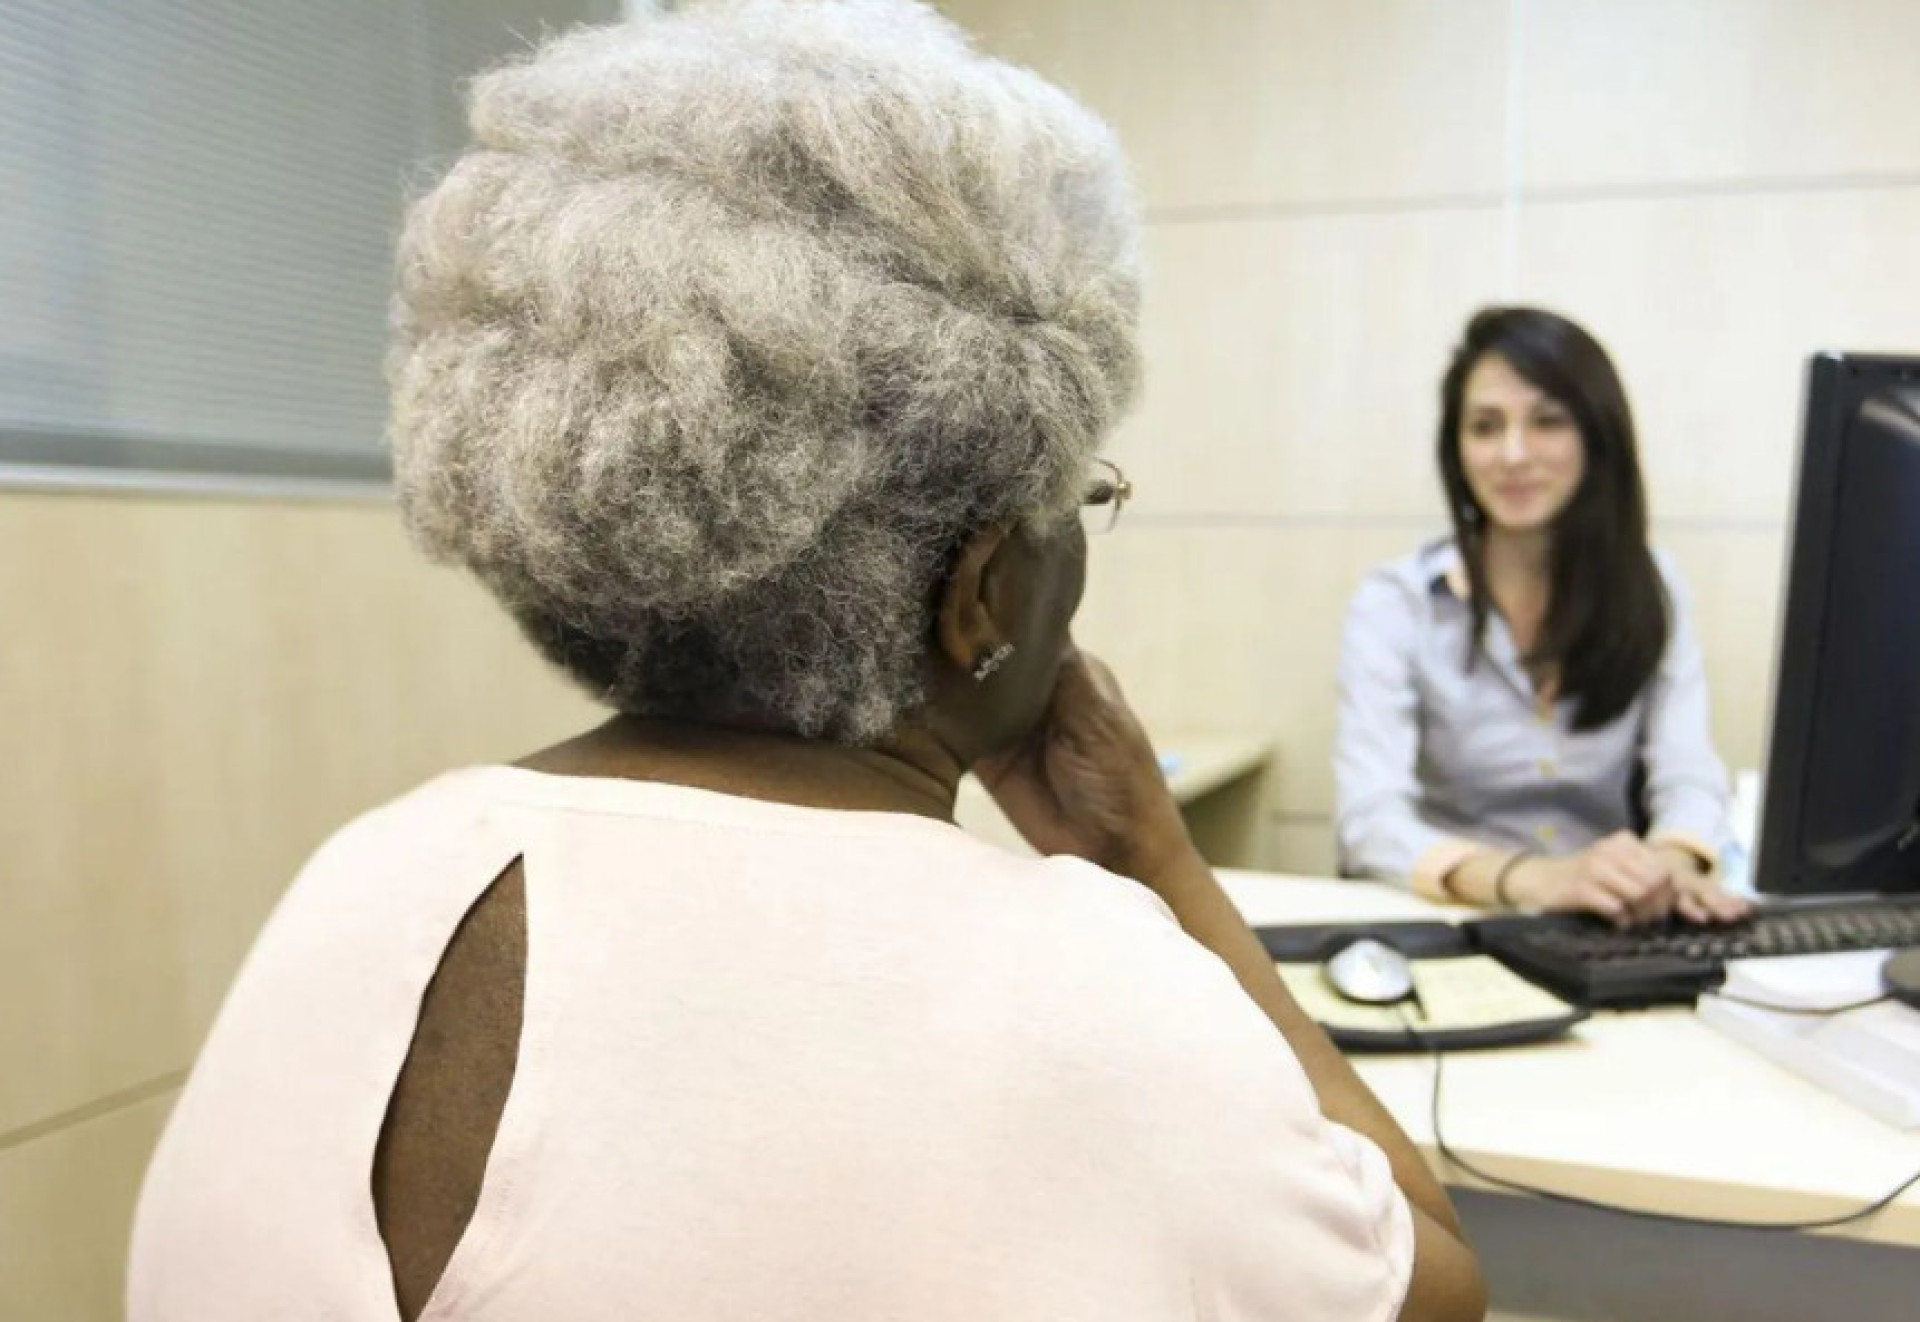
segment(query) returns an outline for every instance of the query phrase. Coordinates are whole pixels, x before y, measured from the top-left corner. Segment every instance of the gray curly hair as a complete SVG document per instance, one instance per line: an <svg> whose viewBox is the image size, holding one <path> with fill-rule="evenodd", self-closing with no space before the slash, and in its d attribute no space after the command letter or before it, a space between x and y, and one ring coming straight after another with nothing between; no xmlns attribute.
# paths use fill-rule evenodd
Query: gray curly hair
<svg viewBox="0 0 1920 1322"><path fill-rule="evenodd" d="M858 744L881 736L921 704L936 588L952 550L969 531L1005 520L1052 524L1078 501L1092 455L1137 382L1138 224L1115 140L1100 121L1037 76L976 54L948 21L908 0L717 0L568 34L474 82L469 113L475 144L409 212L399 250L390 375L396 476L408 529L433 558L470 567L550 659L623 712L744 723Z"/></svg>

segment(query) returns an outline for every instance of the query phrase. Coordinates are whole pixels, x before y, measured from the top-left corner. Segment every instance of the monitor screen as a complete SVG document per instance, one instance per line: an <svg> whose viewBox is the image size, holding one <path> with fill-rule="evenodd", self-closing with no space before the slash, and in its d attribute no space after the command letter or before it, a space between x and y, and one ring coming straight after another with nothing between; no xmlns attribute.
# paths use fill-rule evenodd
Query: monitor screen
<svg viewBox="0 0 1920 1322"><path fill-rule="evenodd" d="M1761 890L1778 894L1920 890L1920 360L1821 354L1811 363L1778 658L1755 880Z"/></svg>

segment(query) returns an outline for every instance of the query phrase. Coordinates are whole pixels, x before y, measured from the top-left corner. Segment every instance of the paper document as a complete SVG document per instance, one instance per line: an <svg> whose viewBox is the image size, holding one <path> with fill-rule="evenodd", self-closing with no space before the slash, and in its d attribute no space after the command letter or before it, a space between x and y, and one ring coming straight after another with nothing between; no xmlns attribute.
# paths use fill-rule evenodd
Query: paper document
<svg viewBox="0 0 1920 1322"><path fill-rule="evenodd" d="M1722 994L1702 997L1697 1012L1702 1022L1891 1124L1905 1128L1920 1127L1920 1010L1887 1000L1866 1005L1882 995L1880 972L1889 952L1873 951L1739 961L1729 965ZM1830 1015L1784 1012L1747 1004L1745 1000L1807 1012L1852 1004L1859 1007Z"/></svg>
<svg viewBox="0 0 1920 1322"><path fill-rule="evenodd" d="M1320 964L1281 963L1275 966L1302 1009L1319 1024L1345 1029L1385 1033L1403 1032L1410 1022L1416 1031L1464 1031L1559 1018L1571 1012L1567 1003L1524 979L1487 955L1413 961L1412 970L1420 1005L1362 1006L1345 1000L1329 986Z"/></svg>
<svg viewBox="0 0 1920 1322"><path fill-rule="evenodd" d="M1728 963L1723 991L1728 995L1796 1009L1814 1009L1851 1004L1876 998L1882 993L1880 971L1890 952L1879 950L1741 960Z"/></svg>

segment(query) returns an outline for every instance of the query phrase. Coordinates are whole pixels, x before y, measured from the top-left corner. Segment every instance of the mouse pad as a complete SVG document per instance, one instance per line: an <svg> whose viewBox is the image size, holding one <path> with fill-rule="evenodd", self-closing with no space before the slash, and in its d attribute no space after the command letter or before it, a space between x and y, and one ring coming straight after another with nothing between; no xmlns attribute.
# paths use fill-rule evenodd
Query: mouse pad
<svg viewBox="0 0 1920 1322"><path fill-rule="evenodd" d="M1259 929L1257 934L1276 961L1276 969L1302 1008L1346 1051L1456 1050L1520 1044L1559 1036L1588 1015L1583 1011L1517 974L1492 957L1471 952L1462 933L1448 923L1409 923ZM1386 1007L1355 1004L1338 995L1327 981L1321 961L1346 942L1364 934L1387 942L1409 955L1419 1002Z"/></svg>
<svg viewBox="0 0 1920 1322"><path fill-rule="evenodd" d="M1411 965L1418 1000L1395 1006L1360 1005L1345 1000L1330 987L1320 964L1275 964L1282 978L1303 1009L1343 1048L1362 1050L1454 1049L1507 1045L1558 1036L1586 1016L1584 1012L1517 975L1489 955L1416 960Z"/></svg>

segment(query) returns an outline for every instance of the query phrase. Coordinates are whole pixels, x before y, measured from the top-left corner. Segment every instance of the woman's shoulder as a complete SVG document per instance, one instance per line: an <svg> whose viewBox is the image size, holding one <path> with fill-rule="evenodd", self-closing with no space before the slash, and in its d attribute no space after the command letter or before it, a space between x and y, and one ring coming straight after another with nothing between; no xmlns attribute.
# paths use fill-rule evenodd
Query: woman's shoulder
<svg viewBox="0 0 1920 1322"><path fill-rule="evenodd" d="M1132 1080L1130 1113L1146 1107L1164 1120L1186 1115L1194 1097L1254 1117L1248 1131L1269 1142L1288 1124L1308 1129L1318 1125L1317 1103L1294 1054L1215 953L1192 938L1153 891L1079 860L1055 858L1036 865L1075 911L1074 938L1051 945L1042 986L1045 1005L1035 1007L1032 1024L1050 1023L1061 1031L1043 1034L1049 1055ZM1216 1113L1191 1119L1244 1156L1247 1145L1226 1140Z"/></svg>
<svg viewBox="0 0 1920 1322"><path fill-rule="evenodd" d="M1427 542L1412 551L1373 567L1361 578L1349 601L1349 621L1355 625L1415 624L1429 617L1435 594L1458 591L1453 585L1462 575L1459 557L1450 537Z"/></svg>
<svg viewBox="0 0 1920 1322"><path fill-rule="evenodd" d="M1677 560L1671 552L1662 546L1649 544L1648 550L1664 586L1670 591L1684 587L1685 580Z"/></svg>
<svg viewBox="0 0 1920 1322"><path fill-rule="evenodd" d="M1691 606L1691 597L1686 578L1677 560L1670 551L1656 545L1649 545L1649 551L1670 609L1675 613L1683 614L1689 611Z"/></svg>
<svg viewBox="0 0 1920 1322"><path fill-rule="evenodd" d="M310 856L306 870L338 867L341 860L391 852L399 842L431 834L453 817L463 821L477 812L491 768L475 766L446 771L425 781L391 799L371 807L339 825Z"/></svg>
<svg viewBox="0 0 1920 1322"><path fill-rule="evenodd" d="M1362 579L1361 590L1389 590L1411 597L1424 597L1439 588L1446 587L1463 572L1458 551L1451 537L1439 537L1425 542L1408 552L1374 566Z"/></svg>
<svg viewBox="0 0 1920 1322"><path fill-rule="evenodd" d="M957 834L945 859L928 859L931 868L963 861L978 882L992 888L985 902L994 924L1008 929L995 940L1031 940L1045 949L1049 986L1059 981L1062 969L1072 969L1064 984L1086 991L1098 984L1106 989L1088 1002L1109 1007L1134 1000L1150 987L1162 1001L1178 986L1180 995L1218 991L1209 967L1219 962L1189 937L1160 896L1144 884L1076 856L1021 857Z"/></svg>
<svg viewBox="0 0 1920 1322"><path fill-rule="evenodd" d="M1120 1009L1128 1036L1150 1050L1155 1044L1147 1023L1162 1019L1171 1034L1162 1044L1184 1056L1196 1043L1191 1031L1195 1012L1213 1017L1253 1006L1218 956L1190 937L1164 902L1151 888L1078 858L1059 856L1032 861L1028 894L1068 918L1079 940L1053 945L1054 959L1086 967L1076 968L1067 983L1085 990L1095 984L1106 984L1105 993L1089 999L1108 1010ZM1150 1001L1160 1012L1143 1020L1142 1006Z"/></svg>

